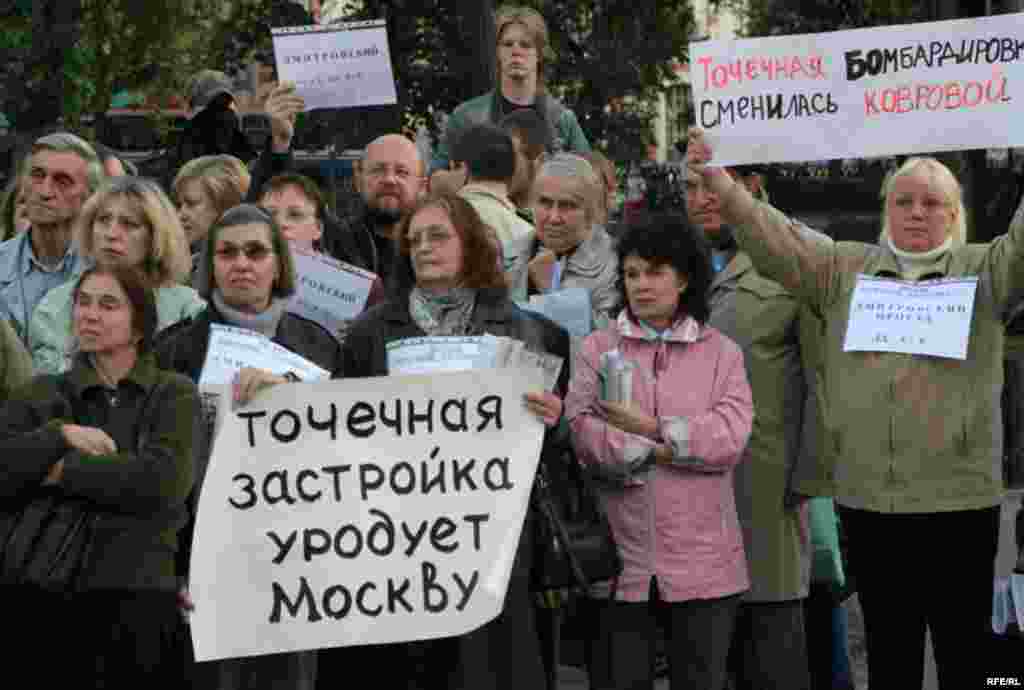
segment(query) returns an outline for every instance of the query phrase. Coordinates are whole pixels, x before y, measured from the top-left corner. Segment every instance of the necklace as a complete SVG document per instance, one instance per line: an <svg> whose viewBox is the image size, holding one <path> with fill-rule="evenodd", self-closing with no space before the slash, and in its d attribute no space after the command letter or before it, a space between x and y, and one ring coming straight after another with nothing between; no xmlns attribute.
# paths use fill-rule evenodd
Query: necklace
<svg viewBox="0 0 1024 690"><path fill-rule="evenodd" d="M104 388L109 403L112 407L116 407L119 401L118 386L107 373L100 363L98 357L92 356L91 358L93 366Z"/></svg>

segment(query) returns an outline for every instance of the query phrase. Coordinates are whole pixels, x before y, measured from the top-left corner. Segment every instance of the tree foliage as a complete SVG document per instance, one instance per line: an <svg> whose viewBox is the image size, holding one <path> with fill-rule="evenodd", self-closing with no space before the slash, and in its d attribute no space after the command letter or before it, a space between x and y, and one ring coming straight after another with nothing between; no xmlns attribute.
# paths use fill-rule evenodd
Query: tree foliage
<svg viewBox="0 0 1024 690"><path fill-rule="evenodd" d="M656 96L674 79L672 63L686 58L688 40L695 23L688 0L662 0L656 3L631 0L526 0L520 4L535 6L546 17L551 42L547 77L552 92L576 113L590 141L605 143L616 155L638 159L651 138L650 129ZM452 0L365 0L362 7L345 18L350 20L387 17L390 46L398 89L399 110L412 122L432 125L436 112L448 112L462 101L479 94L473 91L474 70L480 59L480 48L473 22L460 21L459 3Z"/></svg>
<svg viewBox="0 0 1024 690"><path fill-rule="evenodd" d="M751 36L778 35L821 32L923 21L929 17L931 2L927 0L740 0L739 5L746 18L746 35Z"/></svg>
<svg viewBox="0 0 1024 690"><path fill-rule="evenodd" d="M62 113L67 84L66 64L79 39L82 0L37 0L28 8L16 0L5 0L0 5L0 47L0 110L15 127L27 130L41 128L58 120Z"/></svg>

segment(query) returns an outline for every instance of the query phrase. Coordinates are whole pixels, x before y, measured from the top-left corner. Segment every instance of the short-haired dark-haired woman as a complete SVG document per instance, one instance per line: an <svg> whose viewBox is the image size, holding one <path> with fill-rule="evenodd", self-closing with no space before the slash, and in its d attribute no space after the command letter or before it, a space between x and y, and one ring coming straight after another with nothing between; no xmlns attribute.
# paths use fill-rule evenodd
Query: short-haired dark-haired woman
<svg viewBox="0 0 1024 690"><path fill-rule="evenodd" d="M587 337L576 360L565 407L578 457L602 479L602 497L625 566L617 582L597 588L596 596L615 600L595 607L597 618L588 663L592 687L653 689L654 647L658 622L666 631L671 688L723 688L726 677L726 662L739 595L749 587L742 536L735 508L732 475L750 434L754 410L740 347L707 324L710 268L704 243L683 217L666 215L627 230L617 249L624 306L612 325Z"/></svg>

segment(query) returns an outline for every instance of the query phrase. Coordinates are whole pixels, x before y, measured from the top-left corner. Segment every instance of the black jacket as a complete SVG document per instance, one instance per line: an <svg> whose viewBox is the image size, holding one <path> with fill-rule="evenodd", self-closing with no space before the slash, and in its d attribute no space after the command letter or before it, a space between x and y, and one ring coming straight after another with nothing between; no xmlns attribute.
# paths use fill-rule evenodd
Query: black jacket
<svg viewBox="0 0 1024 690"><path fill-rule="evenodd" d="M6 459L0 470L0 510L11 513L35 492L54 464L64 461L63 477L58 486L65 495L87 499L98 516L89 557L83 575L85 589L176 590L175 559L180 529L186 524L186 499L193 485L200 401L195 385L183 376L158 369L152 355L143 355L113 393L104 386L92 365L81 355L64 375L40 375L14 392L0 411L0 454ZM69 446L62 434L62 425L74 423L103 429L117 444L117 453L91 457Z"/></svg>
<svg viewBox="0 0 1024 690"><path fill-rule="evenodd" d="M193 381L198 382L207 354L211 324L228 324L222 315L211 304L194 318L173 325L159 334L154 349L158 366L184 375ZM299 316L286 312L282 316L273 341L334 374L341 367L341 351L337 340L325 329L318 324ZM181 534L179 555L177 563L179 576L187 574L193 532L196 501L210 456L212 437L212 418L207 410L207 420L197 437L196 489L188 499L193 517Z"/></svg>
<svg viewBox="0 0 1024 690"><path fill-rule="evenodd" d="M198 113L188 122L178 142L176 155L177 168L195 158L209 155L228 154L240 159L244 164L249 162L258 155L242 131L237 113L218 100Z"/></svg>
<svg viewBox="0 0 1024 690"><path fill-rule="evenodd" d="M521 534L502 613L484 626L464 635L388 648L388 659L395 659L404 654L401 662L417 669L418 687L442 687L457 690L506 690L543 687L544 683L537 632L535 628L530 580L535 544L533 511L528 509ZM480 290L471 321L470 333L512 337L523 342L533 350L551 353L563 357L564 363L556 392L564 397L569 377L569 337L566 331L548 319L522 310L509 300L504 290ZM346 378L387 375L386 344L394 340L425 335L409 314L408 291L364 313L353 325L343 347L343 371ZM542 457L557 456L565 452L567 440L557 429L546 432Z"/></svg>
<svg viewBox="0 0 1024 690"><path fill-rule="evenodd" d="M510 337L523 342L533 350L559 355L564 361L556 392L563 397L568 387L570 359L569 336L565 330L545 317L521 309L508 299L504 290L481 290L471 320L471 333ZM392 341L426 335L412 319L409 312L409 295L405 293L367 311L354 322L348 333L342 354L342 373L347 378L387 375L386 344Z"/></svg>

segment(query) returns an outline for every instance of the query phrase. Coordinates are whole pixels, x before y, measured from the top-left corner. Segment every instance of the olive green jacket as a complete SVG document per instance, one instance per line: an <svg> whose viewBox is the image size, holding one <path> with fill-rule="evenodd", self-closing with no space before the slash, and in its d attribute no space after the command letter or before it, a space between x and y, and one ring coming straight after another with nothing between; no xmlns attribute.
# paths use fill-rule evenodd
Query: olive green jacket
<svg viewBox="0 0 1024 690"><path fill-rule="evenodd" d="M6 400L12 391L31 379L33 372L31 358L10 323L5 320L0 320L0 403Z"/></svg>
<svg viewBox="0 0 1024 690"><path fill-rule="evenodd" d="M791 501L793 480L803 448L807 388L801 358L800 326L801 304L780 285L757 275L748 256L740 251L713 280L709 296L711 315L708 323L735 341L742 349L752 392L755 412L753 430L742 460L733 474L737 511L742 526L751 586L744 600L762 602L794 600L808 595L810 560L808 546L801 540L799 508Z"/></svg>
<svg viewBox="0 0 1024 690"><path fill-rule="evenodd" d="M978 282L966 360L880 352L843 352L851 301L858 274L899 278L902 272L894 254L887 246L835 241L794 222L768 204L757 202L737 183L722 198L722 215L733 227L738 245L749 254L759 274L781 283L823 319L819 389L825 437L817 481L832 485L838 502L849 507L880 512L913 513L977 509L999 504L1003 491L1001 474L1002 444L1000 396L1003 380L1004 319L1024 292L1024 214L1019 210L1007 234L986 245L953 246L925 278L977 276Z"/></svg>
<svg viewBox="0 0 1024 690"><path fill-rule="evenodd" d="M80 355L66 375L40 375L13 392L0 411L0 457L6 458L0 469L0 502L4 510L13 510L41 484L54 465L63 461L63 473L59 485L67 495L88 499L97 518L89 560L84 566L83 585L86 589L177 589L174 557L178 546L177 533L187 518L185 502L194 480L194 435L201 411L197 387L182 375L158 369L152 355L142 356L114 392L106 388L84 356ZM117 453L95 456L84 453L68 445L61 428L72 423L103 429L117 444Z"/></svg>

